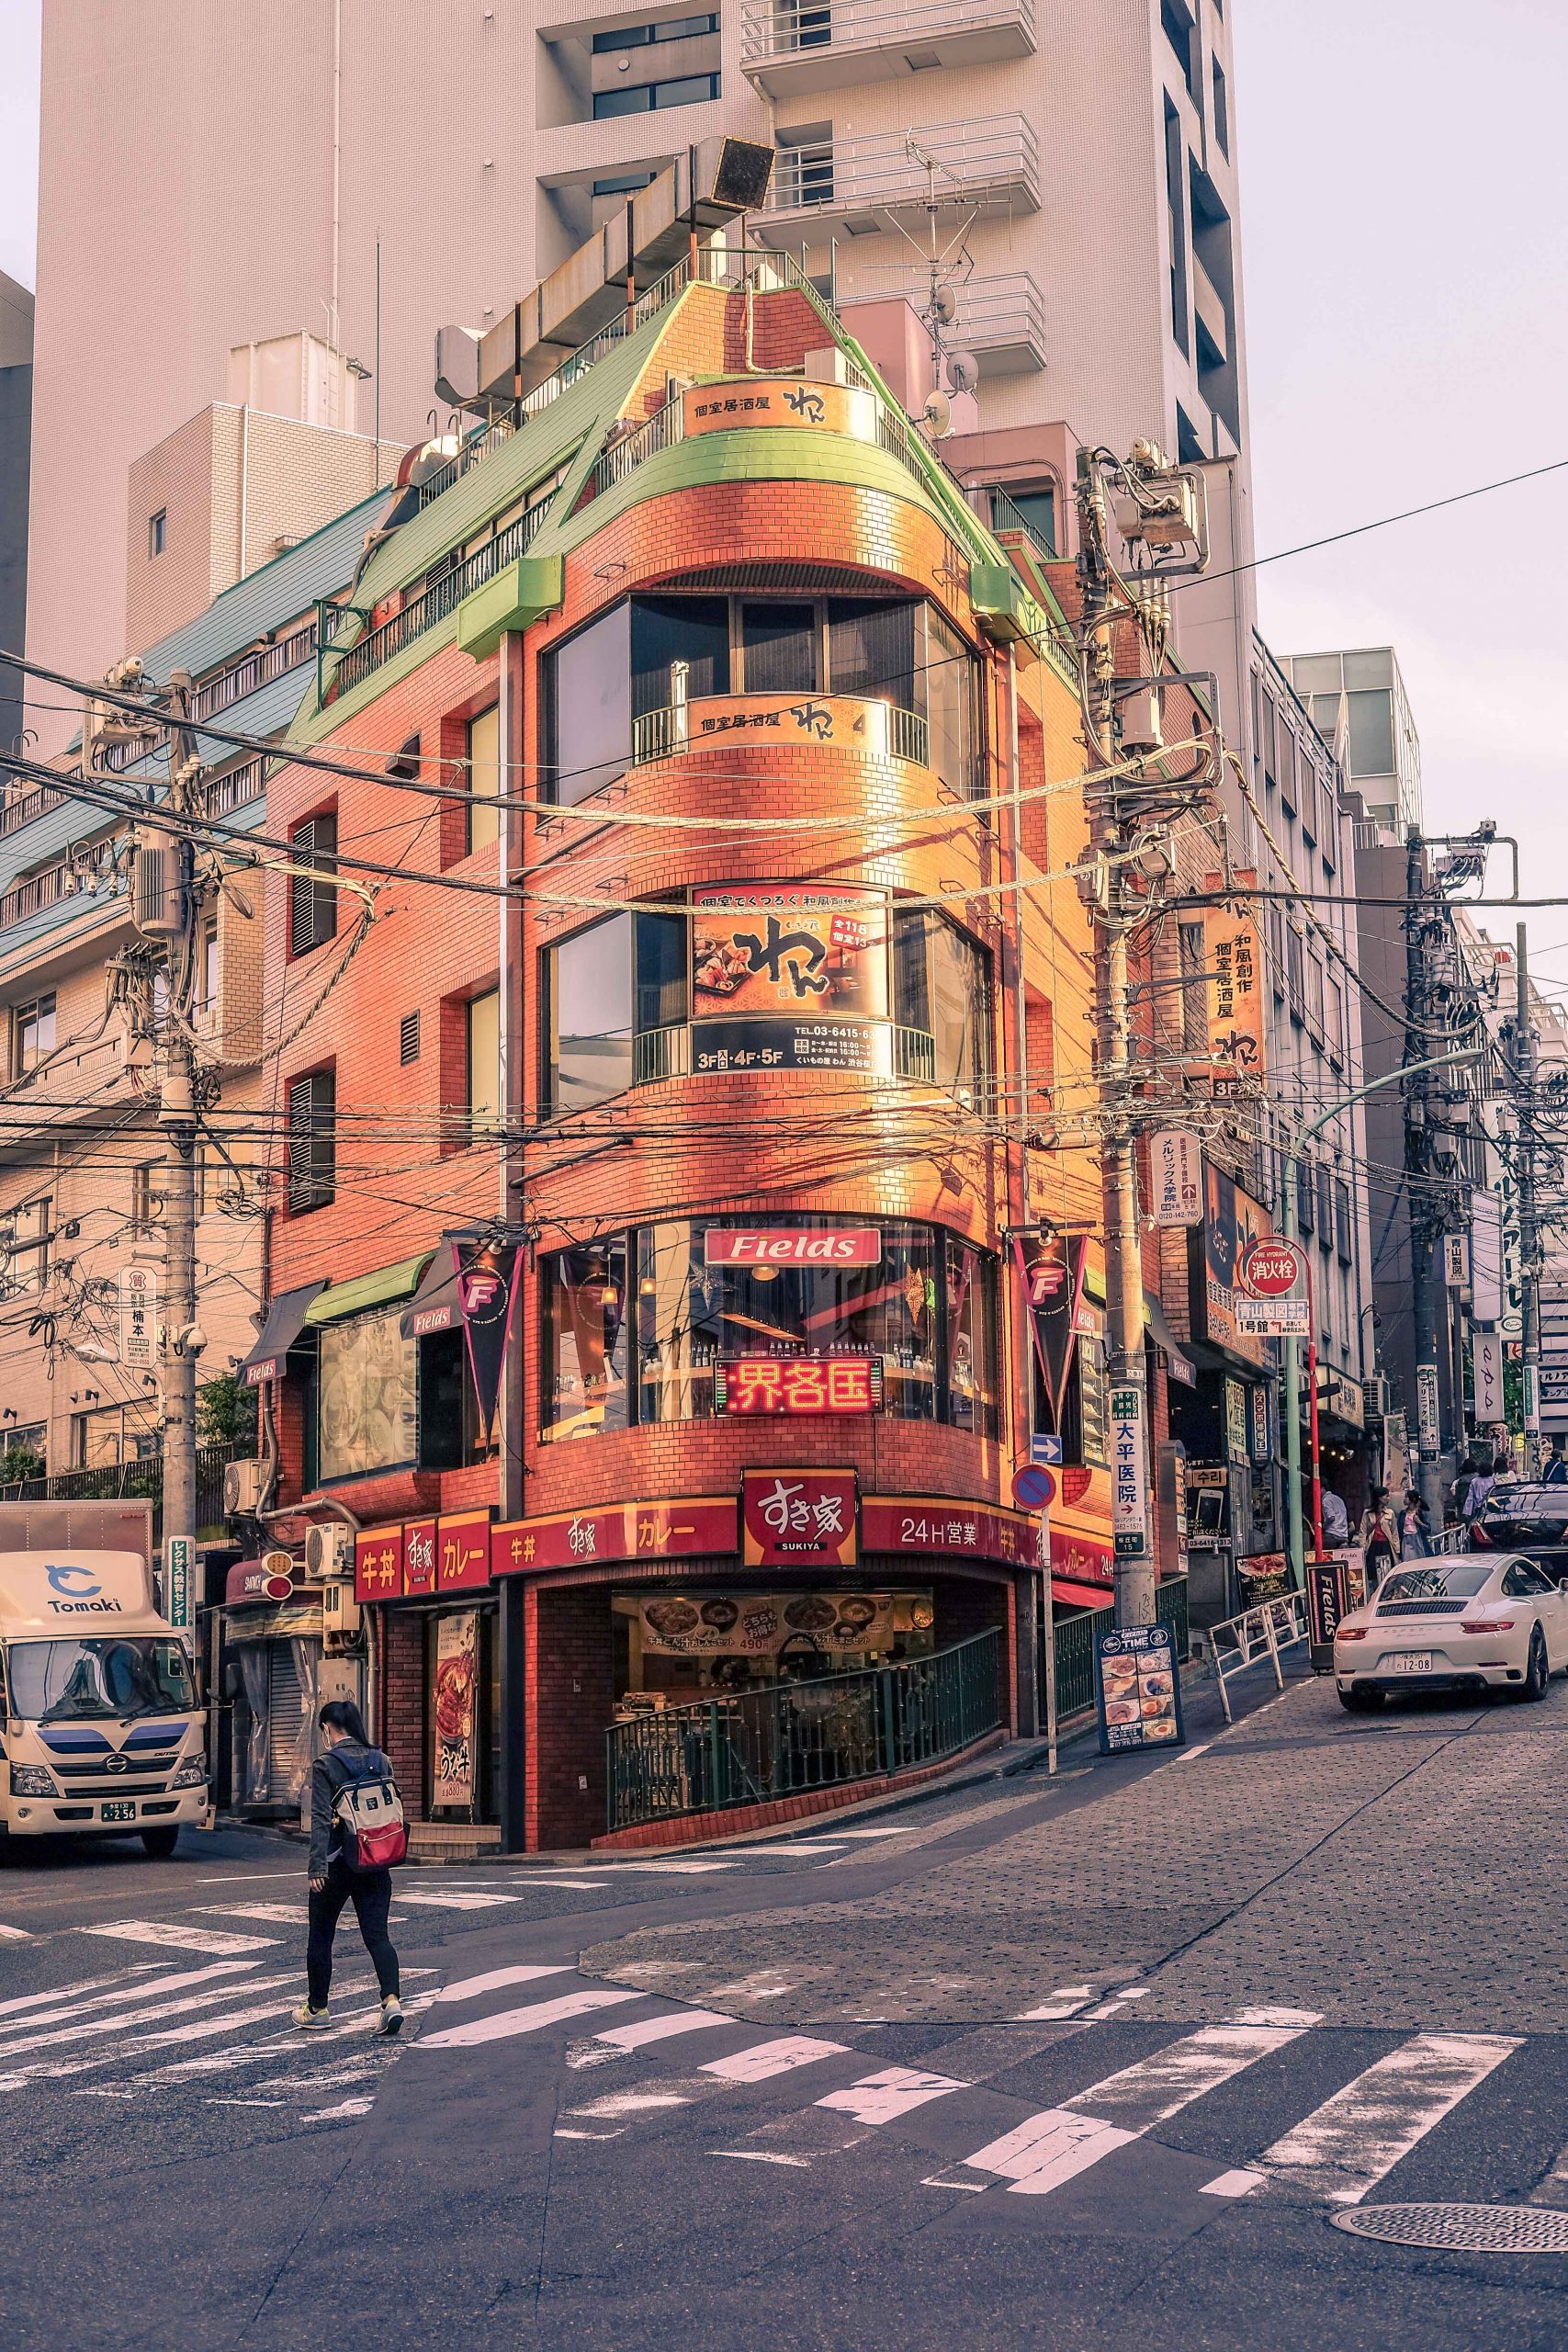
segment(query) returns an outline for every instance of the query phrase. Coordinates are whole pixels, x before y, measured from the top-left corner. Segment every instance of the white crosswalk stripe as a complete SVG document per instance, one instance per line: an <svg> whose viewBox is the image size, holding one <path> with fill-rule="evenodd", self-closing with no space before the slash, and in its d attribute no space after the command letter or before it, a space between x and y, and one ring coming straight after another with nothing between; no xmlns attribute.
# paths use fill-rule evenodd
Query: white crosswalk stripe
<svg viewBox="0 0 1568 2352"><path fill-rule="evenodd" d="M519 2008L507 2010L422 2038L414 2046L423 2052L459 2047L470 2047L530 2034L580 2014L644 1997L627 1989L588 1988L579 1992Z"/></svg>
<svg viewBox="0 0 1568 2352"><path fill-rule="evenodd" d="M81 1927L76 1933L219 1955L257 1952L276 1947L277 1939L187 1926L178 1922L163 1922L131 1919Z"/></svg>
<svg viewBox="0 0 1568 2352"><path fill-rule="evenodd" d="M399 1903L440 1909L468 1911L508 1905L521 1899L520 1894L493 1892L476 1889L434 1890L399 1885L396 1899Z"/></svg>
<svg viewBox="0 0 1568 2352"><path fill-rule="evenodd" d="M1517 2037L1429 2033L1416 2036L1365 2070L1265 2151L1258 2163L1266 2171L1311 2195L1337 2204L1356 2204L1404 2158L1427 2134L1522 2043Z"/></svg>
<svg viewBox="0 0 1568 2352"><path fill-rule="evenodd" d="M797 2035L773 2039L750 2046L704 2065L700 2071L724 2080L745 2084L761 2081L832 2056L844 2054L846 2045L808 2036Z"/></svg>

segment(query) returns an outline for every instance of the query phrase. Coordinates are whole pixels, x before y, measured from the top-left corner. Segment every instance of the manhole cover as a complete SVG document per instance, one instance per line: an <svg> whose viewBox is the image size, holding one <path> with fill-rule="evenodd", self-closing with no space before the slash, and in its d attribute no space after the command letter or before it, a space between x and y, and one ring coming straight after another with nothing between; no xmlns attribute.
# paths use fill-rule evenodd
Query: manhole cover
<svg viewBox="0 0 1568 2352"><path fill-rule="evenodd" d="M1354 2209L1333 2216L1333 2226L1350 2234L1414 2247L1525 2254L1568 2254L1568 2211L1526 2206L1422 2203Z"/></svg>

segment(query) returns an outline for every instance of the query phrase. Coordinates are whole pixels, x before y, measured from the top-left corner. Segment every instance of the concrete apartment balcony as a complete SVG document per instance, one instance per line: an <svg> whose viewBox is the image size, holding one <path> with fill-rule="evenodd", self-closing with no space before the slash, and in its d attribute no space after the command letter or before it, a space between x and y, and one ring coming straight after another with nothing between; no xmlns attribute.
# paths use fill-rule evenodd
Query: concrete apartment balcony
<svg viewBox="0 0 1568 2352"><path fill-rule="evenodd" d="M774 100L857 84L903 77L927 70L976 64L1032 54L1036 47L1034 0L750 0L742 16L742 67L758 90Z"/></svg>
<svg viewBox="0 0 1568 2352"><path fill-rule="evenodd" d="M948 348L971 351L976 356L982 378L1043 371L1047 364L1043 306L1038 285L1028 272L1020 271L972 277L949 286L954 304L953 319L942 336ZM853 330L855 306L862 301L883 301L895 291L922 311L928 300L928 277L921 270L884 291L840 294L840 307Z"/></svg>
<svg viewBox="0 0 1568 2352"><path fill-rule="evenodd" d="M929 202L981 219L1039 209L1038 147L1034 129L1022 113L1012 112L855 138L830 138L780 149L767 209L752 217L753 234L767 244L786 245L818 233L872 234L894 220L923 220Z"/></svg>

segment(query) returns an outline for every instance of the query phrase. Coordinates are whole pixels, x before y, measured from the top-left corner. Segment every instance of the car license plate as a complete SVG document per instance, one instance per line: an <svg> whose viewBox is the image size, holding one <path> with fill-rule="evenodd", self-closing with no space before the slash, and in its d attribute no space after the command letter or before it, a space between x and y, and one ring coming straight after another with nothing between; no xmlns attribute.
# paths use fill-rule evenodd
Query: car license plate
<svg viewBox="0 0 1568 2352"><path fill-rule="evenodd" d="M1404 1653L1392 1655L1386 1661L1389 1670L1394 1673L1411 1674L1427 1673L1432 1670L1432 1653Z"/></svg>
<svg viewBox="0 0 1568 2352"><path fill-rule="evenodd" d="M106 1822L133 1822L137 1816L137 1809L134 1801L108 1801L102 1805L102 1819Z"/></svg>

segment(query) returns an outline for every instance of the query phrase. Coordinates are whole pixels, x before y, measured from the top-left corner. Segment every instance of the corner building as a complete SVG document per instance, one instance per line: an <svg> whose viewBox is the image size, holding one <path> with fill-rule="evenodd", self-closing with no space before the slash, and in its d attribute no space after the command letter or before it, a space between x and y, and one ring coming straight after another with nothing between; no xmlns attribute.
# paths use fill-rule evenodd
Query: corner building
<svg viewBox="0 0 1568 2352"><path fill-rule="evenodd" d="M432 1850L667 1841L825 1807L1036 1721L1037 1527L1010 1499L1033 1428L1057 1429L1066 1463L1051 1538L1060 1608L1103 1600L1111 1578L1088 928L1067 870L1085 842L1076 695L1048 584L1009 560L819 296L785 257L694 243L691 258L438 469L421 459L291 742L333 768L288 765L272 786L271 820L333 878L288 884L268 917L278 988L298 987L317 899L336 900L338 925L289 1070L267 1362L289 1503L353 1514L375 1719ZM451 1278L455 1232L491 1240L516 1291L495 1442L487 1444ZM1064 1267L1066 1346L1041 1346L1012 1267L1015 1235ZM395 865L350 959L352 857Z"/></svg>

